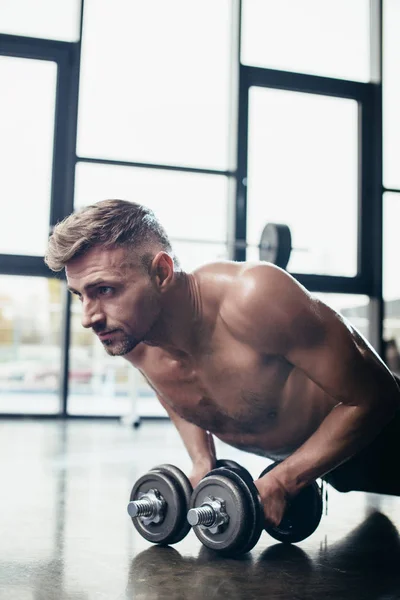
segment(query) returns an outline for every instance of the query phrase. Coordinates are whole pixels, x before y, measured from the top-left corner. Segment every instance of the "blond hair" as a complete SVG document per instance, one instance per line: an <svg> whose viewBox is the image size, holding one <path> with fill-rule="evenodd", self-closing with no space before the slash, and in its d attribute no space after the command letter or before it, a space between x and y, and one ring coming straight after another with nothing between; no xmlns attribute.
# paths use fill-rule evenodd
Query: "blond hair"
<svg viewBox="0 0 400 600"><path fill-rule="evenodd" d="M171 254L178 268L179 264L173 253L167 234L156 218L152 210L145 206L132 202L116 199L99 201L70 215L56 225L49 240L44 261L52 271L61 271L69 261L84 254L90 249L96 246L107 248L124 247L127 251L127 260L134 264L138 263L147 270L156 251L163 250Z"/></svg>

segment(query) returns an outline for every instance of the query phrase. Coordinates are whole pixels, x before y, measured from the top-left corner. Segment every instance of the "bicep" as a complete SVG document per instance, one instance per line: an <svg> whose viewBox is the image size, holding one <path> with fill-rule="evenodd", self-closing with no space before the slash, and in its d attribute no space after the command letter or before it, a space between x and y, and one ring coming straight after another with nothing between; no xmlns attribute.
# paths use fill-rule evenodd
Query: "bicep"
<svg viewBox="0 0 400 600"><path fill-rule="evenodd" d="M315 298L289 274L277 269L266 269L256 267L245 274L241 290L236 296L238 304L238 329L243 337L252 345L265 353L282 355L289 363L301 370L322 389L339 402L350 404L359 403L362 399L377 395L379 386L391 379L389 371L379 357L366 341L344 318L322 302Z"/></svg>
<svg viewBox="0 0 400 600"><path fill-rule="evenodd" d="M332 397L339 402L350 405L366 404L381 397L386 386L391 384L391 375L386 366L374 350L355 328L342 317L323 303L317 301L318 311L313 310L315 305L311 304L309 314L305 315L304 322L291 324L287 350L285 356L287 360L300 369L321 388ZM317 318L313 315L317 313Z"/></svg>
<svg viewBox="0 0 400 600"><path fill-rule="evenodd" d="M357 340L355 333L337 314L331 312L329 308L319 305L318 310L318 320L311 314L304 314L302 322L290 322L288 326L287 340L284 356L291 364L300 369L313 381L327 393L339 402L349 403L360 394L355 394L355 388L359 389L361 383L370 377L368 373L368 353Z"/></svg>

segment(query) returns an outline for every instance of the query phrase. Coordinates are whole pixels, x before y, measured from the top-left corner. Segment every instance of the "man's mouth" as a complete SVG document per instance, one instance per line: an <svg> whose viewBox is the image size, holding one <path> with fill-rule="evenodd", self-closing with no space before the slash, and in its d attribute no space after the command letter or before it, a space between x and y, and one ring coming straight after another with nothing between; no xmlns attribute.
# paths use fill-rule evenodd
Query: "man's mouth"
<svg viewBox="0 0 400 600"><path fill-rule="evenodd" d="M105 340L110 338L116 331L117 330L111 330L113 331L99 333L97 334L100 340Z"/></svg>

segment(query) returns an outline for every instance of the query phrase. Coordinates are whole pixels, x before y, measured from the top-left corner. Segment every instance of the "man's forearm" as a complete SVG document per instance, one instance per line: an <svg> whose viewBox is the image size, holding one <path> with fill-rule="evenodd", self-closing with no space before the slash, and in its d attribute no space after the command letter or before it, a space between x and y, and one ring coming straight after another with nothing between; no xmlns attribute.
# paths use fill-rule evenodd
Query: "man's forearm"
<svg viewBox="0 0 400 600"><path fill-rule="evenodd" d="M324 475L344 462L369 444L391 418L395 410L395 406L382 410L372 410L362 406L351 406L339 403L329 414L310 438L295 452L274 469L274 475L286 490L289 496L295 495L304 487L316 479Z"/></svg>
<svg viewBox="0 0 400 600"><path fill-rule="evenodd" d="M169 405L165 403L163 399L158 396L160 402L167 412L171 420L177 429L184 444L193 463L193 464L206 463L211 465L210 468L212 468L215 457L215 451L211 434L195 425L186 421L175 412Z"/></svg>

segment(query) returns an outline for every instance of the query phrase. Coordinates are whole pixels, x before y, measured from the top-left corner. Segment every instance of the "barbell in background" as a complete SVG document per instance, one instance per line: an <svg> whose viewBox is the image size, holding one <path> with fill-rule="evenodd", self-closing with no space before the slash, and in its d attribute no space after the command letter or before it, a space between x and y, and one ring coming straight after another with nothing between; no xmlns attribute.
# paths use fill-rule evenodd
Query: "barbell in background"
<svg viewBox="0 0 400 600"><path fill-rule="evenodd" d="M243 240L232 240L227 242L228 247L237 249L258 248L260 260L272 263L284 269L286 269L289 262L292 250L292 240L291 231L288 225L275 223L270 222L266 224L262 232L259 244L250 244ZM192 239L171 237L171 242L210 244L221 244L221 241L217 241L197 239ZM295 248L296 251L307 251L307 248Z"/></svg>

